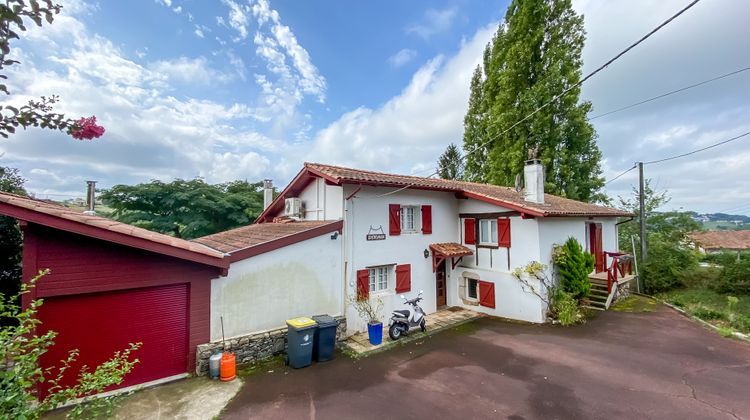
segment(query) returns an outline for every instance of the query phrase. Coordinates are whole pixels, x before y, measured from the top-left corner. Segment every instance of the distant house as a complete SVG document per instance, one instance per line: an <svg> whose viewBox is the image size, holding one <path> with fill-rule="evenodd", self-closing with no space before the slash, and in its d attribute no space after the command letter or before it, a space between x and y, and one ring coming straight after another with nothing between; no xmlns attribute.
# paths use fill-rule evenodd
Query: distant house
<svg viewBox="0 0 750 420"><path fill-rule="evenodd" d="M690 239L698 250L705 253L711 253L729 251L741 251L750 250L750 230L721 230L717 231L706 231L694 232L688 235Z"/></svg>

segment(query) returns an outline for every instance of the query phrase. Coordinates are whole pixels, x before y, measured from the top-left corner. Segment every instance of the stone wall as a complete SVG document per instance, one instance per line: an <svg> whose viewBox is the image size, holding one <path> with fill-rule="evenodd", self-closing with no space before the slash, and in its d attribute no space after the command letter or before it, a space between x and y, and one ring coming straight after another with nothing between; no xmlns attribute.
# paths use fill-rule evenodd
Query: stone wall
<svg viewBox="0 0 750 420"><path fill-rule="evenodd" d="M228 350L235 354L237 364L246 364L269 358L275 355L285 353L287 348L287 326L279 328L258 332L248 335L235 337L226 340L225 348L221 341L198 345L196 351L196 375L204 375L208 374L208 358L216 351ZM337 343L345 340L346 318L341 316L336 318L339 322L336 334Z"/></svg>

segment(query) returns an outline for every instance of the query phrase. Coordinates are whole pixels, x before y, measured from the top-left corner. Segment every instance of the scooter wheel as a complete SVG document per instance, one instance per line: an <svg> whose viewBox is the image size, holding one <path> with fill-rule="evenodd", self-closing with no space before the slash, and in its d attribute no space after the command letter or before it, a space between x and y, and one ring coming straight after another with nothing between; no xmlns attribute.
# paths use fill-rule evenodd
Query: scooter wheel
<svg viewBox="0 0 750 420"><path fill-rule="evenodd" d="M389 331L389 336L393 341L397 340L401 337L402 333L402 329L400 328L398 324L394 324L390 326Z"/></svg>
<svg viewBox="0 0 750 420"><path fill-rule="evenodd" d="M426 332L426 324L424 320L422 320L421 324L420 322L420 327L422 332Z"/></svg>

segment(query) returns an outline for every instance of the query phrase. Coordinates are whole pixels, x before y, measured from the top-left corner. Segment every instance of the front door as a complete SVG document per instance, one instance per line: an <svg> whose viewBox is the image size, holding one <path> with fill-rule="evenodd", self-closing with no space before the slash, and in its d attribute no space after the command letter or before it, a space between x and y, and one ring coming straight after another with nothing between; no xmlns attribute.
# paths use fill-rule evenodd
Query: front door
<svg viewBox="0 0 750 420"><path fill-rule="evenodd" d="M447 302L446 299L446 264L444 260L437 268L436 273L436 306L438 307L445 306Z"/></svg>
<svg viewBox="0 0 750 420"><path fill-rule="evenodd" d="M595 258L595 272L599 273L605 271L605 264L604 253L602 243L602 223L589 223L589 249L591 253Z"/></svg>

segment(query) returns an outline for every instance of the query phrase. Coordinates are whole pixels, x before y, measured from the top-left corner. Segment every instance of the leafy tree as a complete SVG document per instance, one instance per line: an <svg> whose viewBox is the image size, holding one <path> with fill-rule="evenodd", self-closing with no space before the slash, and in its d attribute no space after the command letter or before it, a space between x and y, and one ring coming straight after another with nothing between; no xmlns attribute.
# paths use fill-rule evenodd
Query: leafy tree
<svg viewBox="0 0 750 420"><path fill-rule="evenodd" d="M157 180L132 186L117 185L101 193L102 202L113 209L111 217L119 221L181 238L190 239L230 229L251 223L263 209L262 182L252 183L240 181L212 185L199 178L189 180L177 179L167 184Z"/></svg>
<svg viewBox="0 0 750 420"><path fill-rule="evenodd" d="M55 331L48 331L41 335L36 332L41 323L36 316L43 300L35 300L24 310L19 306L20 296L9 297L0 293L0 318L7 318L16 321L0 329L0 360L3 364L0 370L0 418L17 419L37 419L44 413L76 398L84 398L84 402L72 409L68 416L89 418L94 415L109 414L117 401L115 397L92 398L92 396L120 383L139 361L131 357L141 344L137 343L130 344L127 349L115 353L112 358L91 370L84 368L78 372L71 372L71 366L79 356L78 350L70 351L68 357L57 366L43 370L39 366L39 359L50 347L54 346ZM44 382L49 390L47 396L38 400L36 389ZM37 280L48 272L43 271L27 285L23 284L21 294L27 293ZM63 380L71 373L75 374L77 380L74 386L63 386Z"/></svg>
<svg viewBox="0 0 750 420"><path fill-rule="evenodd" d="M4 216L0 216L0 293L9 296L15 295L18 291L21 277L21 260L22 238L18 223L14 218ZM21 195L27 195L23 185L25 181L20 175L17 169L5 167L0 167L0 192L6 192Z"/></svg>
<svg viewBox="0 0 750 420"><path fill-rule="evenodd" d="M104 128L97 125L95 117L83 118L76 120L67 118L62 114L52 112L53 106L58 100L57 96L42 97L38 100L31 100L26 104L21 106L5 105L0 106L0 136L7 138L11 134L15 133L17 128L39 127L56 130L65 131L74 138L80 140L89 140L100 137L104 132ZM10 42L14 39L19 39L19 33L26 30L26 23L29 19L36 25L41 27L44 19L50 25L53 21L55 16L63 7L48 0L7 0L0 4L0 79L7 80L5 69L10 66L20 63L16 60L8 58L10 51ZM5 83L0 83L0 91L9 96L10 93Z"/></svg>
<svg viewBox="0 0 750 420"><path fill-rule="evenodd" d="M499 185L513 185L516 175L522 172L529 150L536 150L545 167L545 187L548 192L583 201L594 201L603 198L599 191L603 185L600 165L601 153L596 143L596 132L586 118L592 104L580 101L580 87L576 86L581 78L581 53L585 39L583 18L574 11L569 0L513 0L508 8L503 22L485 51L483 65L472 76L469 106L464 122L464 149L467 156L466 173L470 180L490 182ZM567 93L529 118L524 118L568 89Z"/></svg>
<svg viewBox="0 0 750 420"><path fill-rule="evenodd" d="M581 245L575 238L571 237L561 246L556 248L553 257L554 261L560 281L560 286L564 292L568 293L575 299L581 299L586 297L590 294L591 285L589 274L593 271L595 262L593 255L583 250Z"/></svg>
<svg viewBox="0 0 750 420"><path fill-rule="evenodd" d="M438 175L444 179L459 180L463 178L463 168L461 152L455 144L451 143L446 149L446 151L439 157L438 164Z"/></svg>

